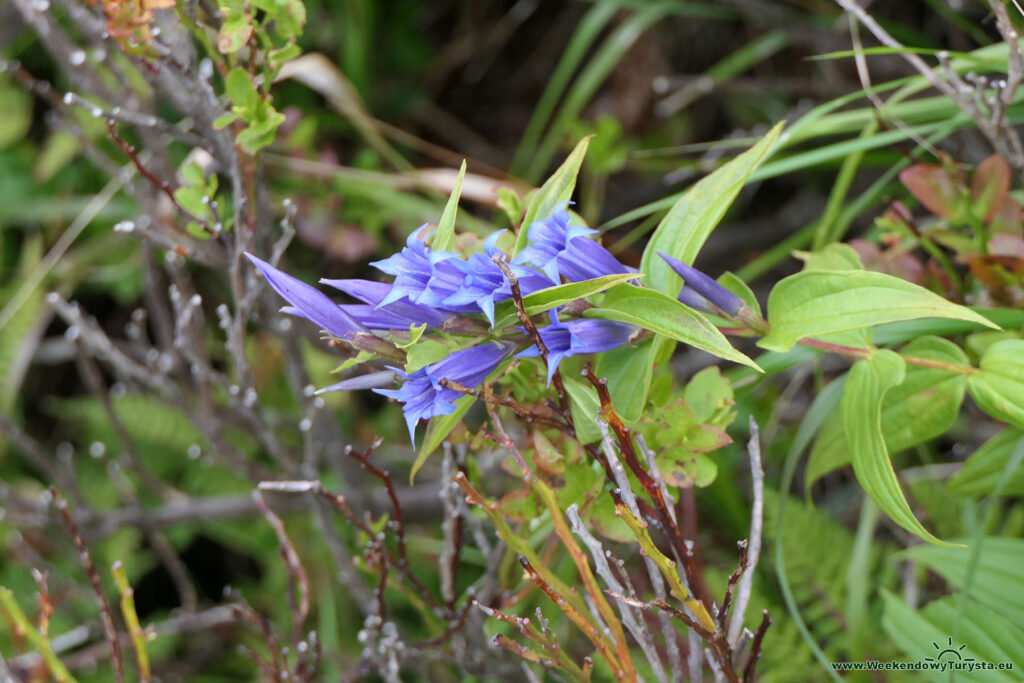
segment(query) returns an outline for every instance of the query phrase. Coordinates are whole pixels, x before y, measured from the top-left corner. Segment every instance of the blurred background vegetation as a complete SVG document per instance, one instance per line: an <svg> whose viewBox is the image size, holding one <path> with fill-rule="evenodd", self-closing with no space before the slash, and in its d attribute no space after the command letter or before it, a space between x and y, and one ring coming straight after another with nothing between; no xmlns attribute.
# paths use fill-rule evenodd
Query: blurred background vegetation
<svg viewBox="0 0 1024 683"><path fill-rule="evenodd" d="M581 137L594 135L581 172L575 207L624 263L637 266L646 237L678 194L784 119L791 123L780 149L756 174L697 260L704 272L735 271L763 298L771 283L801 266L790 252L872 233L893 199L917 205L896 174L915 159L937 162L936 147L968 166L988 157L993 149L954 102L929 92L900 54L870 55L870 79L888 100L881 115L863 95L864 82L849 54L854 34L869 47L878 43L829 0L724 0L720 2L588 0L307 0L301 63L285 66L272 88L274 108L284 116L275 138L259 155L260 209L296 230L285 261L299 279L375 276L366 263L392 254L413 227L438 220L462 158L469 160L459 229L479 233L511 226L492 194L501 185L522 193L543 181ZM137 173L106 123L110 99L102 111L75 99L85 85L118 93L118 86L81 81L75 66L104 61L112 44L88 43L77 1L21 0L0 4L0 365L0 580L29 610L40 587L28 568L46 569L56 605L49 632L77 637L65 656L79 680L112 680L93 597L70 541L49 510L51 482L88 514L77 519L110 595L118 595L107 567L123 562L142 623L166 624L149 648L161 680L251 680L258 672L245 648L261 643L258 631L213 611L230 587L276 624L288 625L287 574L273 529L250 502L254 481L287 471L240 411L219 430L220 445L196 421L229 401L237 385L213 386L206 400L184 407L139 379L127 383L80 351L90 324L115 339L126 354L160 333L168 286L181 283L151 266L174 259L174 248L138 237L158 195ZM897 565L890 556L906 541L901 531L882 522L874 541L856 532L877 522L849 471L831 472L807 490L816 506L804 505L800 476L783 481L783 466L817 387L838 369L824 362L737 385L738 425L753 414L763 426L768 490L765 556L784 545L791 601L803 614L804 625L789 617L777 566L763 561L751 608L769 608L776 619L764 645L763 680L825 680L811 649L820 645L831 658L897 657L905 646L882 621L882 587L896 592L921 565ZM316 407L297 387L324 384L339 359L312 334L279 338L251 325L244 350L253 373L251 407L287 454L308 448L310 416L330 422L336 441L319 456L332 465L303 476L318 477L330 488L364 489L360 503L379 514L387 509L378 482L346 464L340 447L405 433L399 408L368 392L329 395ZM359 662L358 620L312 514L286 518L314 589L313 624L324 652L319 680L336 680ZM899 42L925 51L948 50L956 57L1001 41L987 5L967 0L910 0L870 5L873 17ZM720 594L733 564L734 539L747 535L750 483L739 443L716 454L718 479L693 497L709 584ZM972 528L972 496L951 504L943 482L927 475L928 464L966 455L995 431L985 420L962 419L947 436L903 453L901 464L921 469L907 484L917 507L941 538L963 537ZM416 486L402 488L410 509L409 550L426 584L437 584L438 465L428 463ZM222 371L233 363L217 332L218 307L232 300L222 262L180 263L201 303L212 369ZM146 158L176 187L197 185L182 170L196 158L174 106L156 98L152 114L172 121L174 143ZM414 455L401 438L390 438L376 456L403 485ZM55 59L29 14L46 15L73 43L63 60ZM111 68L122 84L146 92L136 72L146 60L124 57ZM997 535L1018 536L1024 529L1024 508L1017 504L998 517ZM8 660L31 648L0 619L0 651ZM77 304L88 318L77 330L46 293ZM689 377L707 358L685 353L675 359L678 377ZM458 674L437 660L420 668L430 680L458 680ZM208 211L201 193L176 199L198 216ZM395 595L397 620L414 613L411 596ZM231 219L225 188L204 188ZM297 382L288 355L300 356L307 379ZM341 523L335 531L350 544L360 533ZM409 617L412 639L434 636ZM212 621L182 626L182 615L199 613ZM129 143L146 150L153 141L124 133ZM212 5L178 2L212 16ZM782 511L787 521L781 538L774 522ZM1018 104L1006 114L1013 123L1024 115Z"/></svg>

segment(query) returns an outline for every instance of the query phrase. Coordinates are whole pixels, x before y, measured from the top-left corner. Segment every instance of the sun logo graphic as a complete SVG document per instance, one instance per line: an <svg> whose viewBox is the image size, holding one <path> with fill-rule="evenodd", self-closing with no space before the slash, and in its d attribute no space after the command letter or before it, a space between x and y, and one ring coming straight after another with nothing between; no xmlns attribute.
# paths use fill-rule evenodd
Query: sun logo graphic
<svg viewBox="0 0 1024 683"><path fill-rule="evenodd" d="M930 657L926 658L925 661L934 662L974 662L974 658L964 657L961 653L966 647L965 643L954 649L952 638L949 637L945 648L941 647L937 642L932 643L938 654L934 658Z"/></svg>

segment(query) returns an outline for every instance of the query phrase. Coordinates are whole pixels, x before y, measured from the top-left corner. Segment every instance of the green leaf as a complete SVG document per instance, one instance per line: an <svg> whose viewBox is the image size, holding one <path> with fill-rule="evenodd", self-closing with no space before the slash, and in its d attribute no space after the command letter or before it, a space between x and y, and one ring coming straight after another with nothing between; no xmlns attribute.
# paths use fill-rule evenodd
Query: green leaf
<svg viewBox="0 0 1024 683"><path fill-rule="evenodd" d="M1024 554L1024 539L1000 537L986 537L980 540L982 544L970 587L970 597L985 605L992 610L1008 617L1019 623L1020 615L1024 613L1024 566L1020 561ZM899 554L928 567L942 576L957 589L962 588L969 574L970 551L965 548L945 548L920 545L903 551Z"/></svg>
<svg viewBox="0 0 1024 683"><path fill-rule="evenodd" d="M816 252L796 251L793 256L804 262L803 270L864 270L858 253L849 244L839 243L833 243Z"/></svg>
<svg viewBox="0 0 1024 683"><path fill-rule="evenodd" d="M968 389L972 397L985 412L991 416L1024 430L1024 340L1003 340L989 346L980 361L980 372L968 377Z"/></svg>
<svg viewBox="0 0 1024 683"><path fill-rule="evenodd" d="M307 18L306 8L301 0L276 0L273 4L275 10L272 14L277 32L287 40L295 38L301 34Z"/></svg>
<svg viewBox="0 0 1024 683"><path fill-rule="evenodd" d="M588 280L555 286L540 290L523 297L524 307L528 315L532 316L546 311L595 294L638 277L640 275L628 273L606 275ZM495 330L513 325L518 320L513 302L509 300L497 304L495 308Z"/></svg>
<svg viewBox="0 0 1024 683"><path fill-rule="evenodd" d="M365 350L360 350L355 356L347 359L331 371L333 373L340 373L350 368L373 359L377 356Z"/></svg>
<svg viewBox="0 0 1024 683"><path fill-rule="evenodd" d="M570 407L577 439L582 445L600 441L602 437L601 432L596 422L596 418L601 414L601 406L596 390L591 386L573 377L563 374L563 384L569 396Z"/></svg>
<svg viewBox="0 0 1024 683"><path fill-rule="evenodd" d="M641 417L650 387L653 369L653 358L657 340L651 340L637 346L624 346L599 354L595 366L595 374L608 380L608 388L612 403L618 414L627 421L636 421Z"/></svg>
<svg viewBox="0 0 1024 683"><path fill-rule="evenodd" d="M251 124L238 135L236 141L247 154L254 154L263 148L273 143L275 138L277 129L285 120L285 115L270 108L267 118L259 120Z"/></svg>
<svg viewBox="0 0 1024 683"><path fill-rule="evenodd" d="M670 296L651 289L622 284L615 287L607 293L601 307L584 311L585 317L606 319L636 325L703 350L722 358L757 368L756 363L732 347L722 333L702 316Z"/></svg>
<svg viewBox="0 0 1024 683"><path fill-rule="evenodd" d="M434 251L450 251L454 242L454 231L456 215L466 169L466 161L463 159L456 182L444 210L431 246Z"/></svg>
<svg viewBox="0 0 1024 683"><path fill-rule="evenodd" d="M717 476L718 467L715 461L703 453L689 451L688 449L679 447L667 450L659 454L656 458L659 470L668 485L682 488L705 487L713 483Z"/></svg>
<svg viewBox="0 0 1024 683"><path fill-rule="evenodd" d="M428 339L414 345L407 351L406 358L406 373L410 374L422 368L427 365L440 361L447 357L452 351L449 346L441 342L432 339Z"/></svg>
<svg viewBox="0 0 1024 683"><path fill-rule="evenodd" d="M724 411L727 414L735 403L732 384L721 373L720 369L716 366L711 366L701 370L692 377L684 389L683 398L693 411L699 422L719 424L718 419Z"/></svg>
<svg viewBox="0 0 1024 683"><path fill-rule="evenodd" d="M967 308L950 302L924 288L895 277L878 272L849 270L841 271L808 270L785 278L775 285L768 299L768 317L772 331L757 344L769 350L787 351L801 339L893 322L935 317L959 319L998 329L996 325Z"/></svg>
<svg viewBox="0 0 1024 683"><path fill-rule="evenodd" d="M272 69L272 74L276 76L280 67L284 64L300 56L301 54L301 48L295 43L291 43L280 48L271 50L267 53L267 61Z"/></svg>
<svg viewBox="0 0 1024 683"><path fill-rule="evenodd" d="M882 402L881 429L889 453L896 453L939 436L952 427L959 413L966 389L966 376L939 369L914 366L907 366L905 380L887 392ZM809 489L818 478L850 462L850 449L843 431L841 418L837 415L826 420L816 440L807 465L805 487ZM963 365L969 362L961 349L950 341L935 337L923 337L902 348L901 354Z"/></svg>
<svg viewBox="0 0 1024 683"><path fill-rule="evenodd" d="M433 418L428 425L423 443L412 466L410 473L410 486L414 483L415 476L428 458L441 444L465 415L476 401L475 396L465 395L455 401L455 410L450 414Z"/></svg>
<svg viewBox="0 0 1024 683"><path fill-rule="evenodd" d="M497 190L497 198L496 205L506 216L512 226L518 225L519 220L523 213L523 208L519 197L513 189L506 187L499 187Z"/></svg>
<svg viewBox="0 0 1024 683"><path fill-rule="evenodd" d="M238 118L234 113L227 113L215 119L212 125L216 130L220 130L228 126Z"/></svg>
<svg viewBox="0 0 1024 683"><path fill-rule="evenodd" d="M758 316L762 316L762 310L759 302L756 296L747 283L732 272L726 271L717 278L717 282L722 285L725 289L736 295L754 311Z"/></svg>
<svg viewBox="0 0 1024 683"><path fill-rule="evenodd" d="M233 54L246 45L252 35L253 28L251 15L244 11L222 6L221 11L224 16L218 35L217 43L218 51L224 54Z"/></svg>
<svg viewBox="0 0 1024 683"><path fill-rule="evenodd" d="M31 96L23 89L13 85L8 78L4 77L0 82L0 110L5 114L0 119L0 150L8 146L23 140L32 123L32 112L33 102Z"/></svg>
<svg viewBox="0 0 1024 683"><path fill-rule="evenodd" d="M257 107L259 98L249 74L241 67L235 67L228 74L225 80L226 92L230 100L235 107L244 108L250 112L254 112Z"/></svg>
<svg viewBox="0 0 1024 683"><path fill-rule="evenodd" d="M871 357L857 362L850 371L841 404L843 427L850 446L852 463L856 477L867 494L881 510L900 526L930 543L950 545L929 533L915 517L905 498L890 460L881 431L881 408L887 391L903 382L905 375L905 364L902 358L893 351L883 349L875 352Z"/></svg>
<svg viewBox="0 0 1024 683"><path fill-rule="evenodd" d="M960 470L947 482L947 489L955 495L975 497L987 496L995 490L1003 476L1003 472L1012 454L1024 436L1024 430L1008 427L987 441L966 459ZM1024 468L1017 467L1014 471L1009 472L1002 493L1009 496L1024 495Z"/></svg>
<svg viewBox="0 0 1024 683"><path fill-rule="evenodd" d="M1011 662L1018 671L1024 664L1024 633L1015 621L1007 619L970 600L966 601L962 611L956 606L954 597L947 597L931 603L922 609L915 610L889 591L882 589L884 607L881 625L886 634L911 659L928 663L963 661L968 659L995 664ZM923 669L924 676L936 683L947 683L952 680L967 682L987 683L991 682L1012 683L1020 679L1010 672L979 668L972 670L964 669L957 672Z"/></svg>
<svg viewBox="0 0 1024 683"><path fill-rule="evenodd" d="M709 235L717 225L751 174L765 158L781 132L785 122L780 122L753 147L696 183L674 204L659 224L644 251L640 269L648 286L674 297L678 294L682 281L656 253L661 251L688 264L692 264Z"/></svg>
<svg viewBox="0 0 1024 683"><path fill-rule="evenodd" d="M425 330L427 326L426 323L417 326L415 323L411 323L409 329L409 341L402 343L396 343L397 347L404 350L409 349L416 345Z"/></svg>
<svg viewBox="0 0 1024 683"><path fill-rule="evenodd" d="M557 206L571 199L580 169L589 144L590 136L581 140L563 163L532 197L528 206L515 243L514 253L521 251L527 244L528 229L533 222L548 217Z"/></svg>

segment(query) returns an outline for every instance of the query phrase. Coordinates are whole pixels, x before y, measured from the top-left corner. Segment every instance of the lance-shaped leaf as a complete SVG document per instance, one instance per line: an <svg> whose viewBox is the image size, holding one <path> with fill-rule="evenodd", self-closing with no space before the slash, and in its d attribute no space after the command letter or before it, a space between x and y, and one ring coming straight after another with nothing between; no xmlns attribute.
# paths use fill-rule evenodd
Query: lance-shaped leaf
<svg viewBox="0 0 1024 683"><path fill-rule="evenodd" d="M989 536L977 540L981 545L976 560L972 559L972 552L961 548L943 548L920 545L904 550L899 554L928 567L942 576L955 588L964 589L969 585L970 597L982 603L992 610L1003 614L1019 622L1020 616L1024 611L1024 574L1021 570L1020 558L1024 556L1024 539Z"/></svg>
<svg viewBox="0 0 1024 683"><path fill-rule="evenodd" d="M983 355L980 364L981 371L968 377L968 389L972 397L984 411L994 417L1024 430L1024 340L1001 340L990 346Z"/></svg>
<svg viewBox="0 0 1024 683"><path fill-rule="evenodd" d="M878 350L871 357L857 362L850 371L841 404L841 411L844 430L851 449L851 459L856 477L868 496L897 524L928 542L940 545L951 545L934 536L917 520L905 498L890 460L881 429L881 409L885 395L892 388L902 383L905 377L905 363L899 355L889 350Z"/></svg>
<svg viewBox="0 0 1024 683"><path fill-rule="evenodd" d="M580 141L563 163L533 196L529 203L515 244L514 253L518 254L527 245L527 230L534 221L547 217L561 204L571 199L580 169L589 144L590 135Z"/></svg>
<svg viewBox="0 0 1024 683"><path fill-rule="evenodd" d="M960 469L947 483L947 489L955 495L975 497L987 496L997 489L1004 475L1004 471L1010 463L1015 451L1023 446L1024 431L1013 427L1008 427L987 441L968 457ZM1019 465L1015 467L1011 464L1002 489L1003 495L1012 496L1024 495L1024 467Z"/></svg>
<svg viewBox="0 0 1024 683"><path fill-rule="evenodd" d="M532 316L569 303L575 300L590 296L632 279L640 278L640 274L630 273L618 273L578 282L573 282L546 288L529 294L523 297L524 307L528 315ZM495 305L495 330L517 324L518 320L513 301L507 300Z"/></svg>
<svg viewBox="0 0 1024 683"><path fill-rule="evenodd" d="M764 159L781 132L785 122L781 122L765 135L756 145L693 185L672 207L659 224L645 248L641 263L641 271L646 277L645 282L651 287L674 297L679 293L681 280L656 253L661 251L691 266L702 246L734 200L751 174Z"/></svg>
<svg viewBox="0 0 1024 683"><path fill-rule="evenodd" d="M614 408L625 421L635 421L641 417L650 387L654 363L652 358L658 353L661 343L670 343L660 337L637 346L624 346L600 354L597 359L595 369L596 375L607 379L609 392Z"/></svg>
<svg viewBox="0 0 1024 683"><path fill-rule="evenodd" d="M1024 631L1019 626L1019 619L1003 617L971 599L960 602L955 595L933 601L919 610L909 606L903 598L882 589L884 608L881 623L883 631L907 656L910 661L939 665L962 662L965 668L953 675L948 671L944 673L937 669L926 674L926 680L942 683L952 680L965 683L1015 683L1020 680L1019 671L1024 664ZM981 662L992 663L1008 662L1013 670L979 669L969 670L969 666L979 666Z"/></svg>
<svg viewBox="0 0 1024 683"><path fill-rule="evenodd" d="M602 436L596 421L597 417L601 416L601 407L599 398L596 391L592 386L570 376L564 376L563 381L570 403L570 408L577 439L582 445L600 441Z"/></svg>
<svg viewBox="0 0 1024 683"><path fill-rule="evenodd" d="M427 459L444 441L466 414L476 401L476 397L469 395L465 395L455 401L455 408L452 413L433 418L428 425L423 443L418 452L410 472L410 485L414 484L414 478Z"/></svg>
<svg viewBox="0 0 1024 683"><path fill-rule="evenodd" d="M451 251L454 241L454 230L456 215L466 169L466 161L463 159L454 187L444 210L432 243L432 249L439 251Z"/></svg>
<svg viewBox="0 0 1024 683"><path fill-rule="evenodd" d="M586 317L602 318L635 325L703 350L722 358L760 369L752 360L732 347L724 335L703 316L666 294L649 289L623 284L610 289L600 307L583 312Z"/></svg>
<svg viewBox="0 0 1024 683"><path fill-rule="evenodd" d="M904 381L887 392L882 402L881 427L886 446L890 453L897 453L938 436L951 428L959 413L965 393L967 376L935 368L908 366ZM850 449L844 434L840 416L836 415L826 420L817 437L808 462L805 487L809 488L817 479L831 471L850 462ZM967 356L958 346L947 340L936 337L923 337L907 345L900 351L904 354L959 365L968 365Z"/></svg>
<svg viewBox="0 0 1024 683"><path fill-rule="evenodd" d="M924 288L901 279L878 272L850 270L840 271L808 270L785 278L776 284L768 299L768 318L772 331L759 342L759 346L770 350L787 351L802 338L819 336L887 323L925 318L949 318L963 320L998 329L996 325L968 308L950 302Z"/></svg>

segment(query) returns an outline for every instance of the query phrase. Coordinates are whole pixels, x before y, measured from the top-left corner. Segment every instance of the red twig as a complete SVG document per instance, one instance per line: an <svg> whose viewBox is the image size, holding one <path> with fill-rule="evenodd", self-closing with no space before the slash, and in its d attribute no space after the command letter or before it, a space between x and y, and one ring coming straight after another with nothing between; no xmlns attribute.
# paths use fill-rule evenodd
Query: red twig
<svg viewBox="0 0 1024 683"><path fill-rule="evenodd" d="M139 158L135 148L117 134L114 120L107 120L108 136L129 158L136 167L140 174L156 187L164 193L172 202L176 206L178 205L171 188L167 182L155 175L145 167Z"/></svg>
<svg viewBox="0 0 1024 683"><path fill-rule="evenodd" d="M111 649L115 680L120 683L124 677L123 663L121 655L120 643L111 608L103 590L100 578L83 539L68 510L67 503L56 488L51 486L50 491L55 505L72 539L99 603L105 634Z"/></svg>
<svg viewBox="0 0 1024 683"><path fill-rule="evenodd" d="M253 498L258 508L274 530L278 540L280 553L288 569L290 578L288 590L288 596L293 622L293 636L296 646L302 639L303 625L308 615L310 607L310 593L307 575L296 550L287 534L282 521L267 505L259 491L254 491Z"/></svg>
<svg viewBox="0 0 1024 683"><path fill-rule="evenodd" d="M754 674L756 665L761 656L761 650L763 638L769 626L773 623L769 615L768 610L763 610L762 615L762 620L752 640L751 650L743 671L743 679L744 683L753 683L754 679Z"/></svg>
<svg viewBox="0 0 1024 683"><path fill-rule="evenodd" d="M668 510L668 505L663 496L661 489L640 462L634 446L630 429L622 421L613 407L607 387L607 379L598 378L589 365L584 366L583 374L597 390L601 406L603 416L616 435L624 461L638 480L654 504L654 514L653 521L664 530L678 559L682 563L691 587L700 601L710 610L710 602L705 593L697 592L700 587L692 553L688 550L679 529Z"/></svg>
<svg viewBox="0 0 1024 683"><path fill-rule="evenodd" d="M151 172L142 163L135 148L117 134L114 120L107 120L108 136L129 158L142 176L167 196L175 207L199 225L202 230L212 237L218 237L217 233L207 225L206 221L187 210L176 200L172 189L168 183Z"/></svg>
<svg viewBox="0 0 1024 683"><path fill-rule="evenodd" d="M489 405L498 405L510 408L521 418L528 423L541 423L564 431L566 425L554 419L549 415L542 413L524 406L510 397L495 394L490 386L486 385L481 389L467 387L447 378L443 378L438 382L443 386L465 394L473 396L484 401Z"/></svg>
<svg viewBox="0 0 1024 683"><path fill-rule="evenodd" d="M370 458L375 448L380 445L380 439L364 451L358 451L347 445L345 450L348 455L361 463L362 467L373 476L381 480L384 484L392 504L394 515L393 520L398 552L397 568L417 590L432 607L437 606L437 602L431 593L415 574L411 572L407 552L405 533L404 515L389 472L371 463ZM387 554L382 547L382 555L386 558Z"/></svg>
<svg viewBox="0 0 1024 683"><path fill-rule="evenodd" d="M729 577L725 594L718 616L719 629L726 629L728 621L728 614L732 601L735 589L743 575L749 567L748 554L748 543L745 539L736 543L740 554L739 562L737 568Z"/></svg>
<svg viewBox="0 0 1024 683"><path fill-rule="evenodd" d="M499 253L491 259L499 266L505 276L509 280L512 298L518 317L523 326L534 342L537 347L541 357L546 365L549 352L535 325L526 311L517 277ZM556 369L551 380L556 389L559 407L564 417L569 414L568 397L559 371Z"/></svg>
<svg viewBox="0 0 1024 683"><path fill-rule="evenodd" d="M33 568L31 573L39 589L39 599L38 597L40 611L38 623L38 629L45 637L48 633L49 619L55 609L50 599L48 588L48 573L37 569Z"/></svg>
<svg viewBox="0 0 1024 683"><path fill-rule="evenodd" d="M269 663L253 651L254 659L270 680L278 681L286 680L286 671L283 667L281 659L280 646L279 642L268 619L262 614L255 610L239 593L234 596L236 603L234 607L237 613L245 619L259 628L263 636L270 658Z"/></svg>

